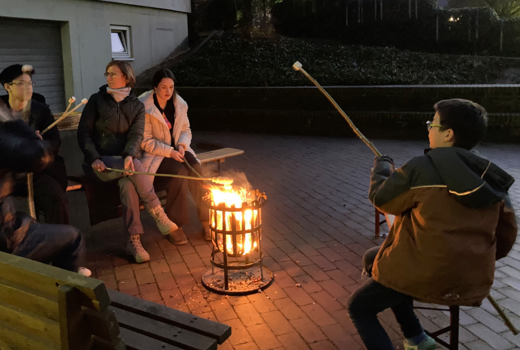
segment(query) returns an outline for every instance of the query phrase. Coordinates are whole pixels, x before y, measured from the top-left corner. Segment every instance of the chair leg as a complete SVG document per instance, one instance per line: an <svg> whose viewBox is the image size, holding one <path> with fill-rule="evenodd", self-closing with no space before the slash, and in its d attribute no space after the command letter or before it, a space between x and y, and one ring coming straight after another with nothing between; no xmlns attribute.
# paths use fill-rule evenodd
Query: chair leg
<svg viewBox="0 0 520 350"><path fill-rule="evenodd" d="M450 321L451 325L450 338L450 350L458 350L459 338L459 321L460 307L458 306L450 306Z"/></svg>
<svg viewBox="0 0 520 350"><path fill-rule="evenodd" d="M378 210L379 209L375 209L375 236L376 238L380 237L380 214Z"/></svg>

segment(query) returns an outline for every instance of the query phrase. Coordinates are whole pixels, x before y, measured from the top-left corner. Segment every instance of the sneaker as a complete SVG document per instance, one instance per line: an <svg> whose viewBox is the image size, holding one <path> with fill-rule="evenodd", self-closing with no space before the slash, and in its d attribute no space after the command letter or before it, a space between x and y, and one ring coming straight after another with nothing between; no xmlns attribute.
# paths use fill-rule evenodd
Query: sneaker
<svg viewBox="0 0 520 350"><path fill-rule="evenodd" d="M435 350L436 348L436 343L434 339L429 336L426 336L426 340L425 338L420 344L416 345L410 345L407 340L405 340L404 345L404 350Z"/></svg>
<svg viewBox="0 0 520 350"><path fill-rule="evenodd" d="M209 225L209 221L203 221L202 224L203 232L205 240L210 241L212 240L212 235L211 230Z"/></svg>
<svg viewBox="0 0 520 350"><path fill-rule="evenodd" d="M126 248L126 253L130 255L134 258L137 263L142 263L150 260L150 258L148 253L143 247L140 240L140 235L136 234L138 235L131 235L128 241Z"/></svg>
<svg viewBox="0 0 520 350"><path fill-rule="evenodd" d="M189 242L182 228L179 228L166 236L169 241L173 244L178 245L183 245Z"/></svg>
<svg viewBox="0 0 520 350"><path fill-rule="evenodd" d="M150 214L155 221L158 228L163 235L168 235L178 229L178 226L170 220L164 211L164 209L160 205L149 211Z"/></svg>
<svg viewBox="0 0 520 350"><path fill-rule="evenodd" d="M84 276L89 277L92 275L91 270L90 270L87 268L83 267L79 267L78 271L76 272L79 274Z"/></svg>

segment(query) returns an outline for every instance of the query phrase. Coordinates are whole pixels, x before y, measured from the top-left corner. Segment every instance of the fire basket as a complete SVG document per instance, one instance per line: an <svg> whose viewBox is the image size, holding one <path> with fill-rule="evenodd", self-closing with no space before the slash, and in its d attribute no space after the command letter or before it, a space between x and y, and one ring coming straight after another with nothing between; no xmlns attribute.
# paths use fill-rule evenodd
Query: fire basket
<svg viewBox="0 0 520 350"><path fill-rule="evenodd" d="M268 287L273 282L273 272L261 264L263 257L260 244L261 238L261 211L267 199L266 195L257 190L248 192L244 190L239 192L212 190L211 198L209 199L210 227L212 234L213 251L210 259L212 266L202 277L202 283L208 289L219 294L240 295L253 293Z"/></svg>

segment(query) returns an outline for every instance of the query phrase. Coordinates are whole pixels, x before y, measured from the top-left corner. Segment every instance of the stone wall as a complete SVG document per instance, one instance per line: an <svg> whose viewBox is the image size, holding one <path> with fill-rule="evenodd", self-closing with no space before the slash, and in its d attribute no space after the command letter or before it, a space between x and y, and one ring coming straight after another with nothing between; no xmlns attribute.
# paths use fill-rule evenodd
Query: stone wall
<svg viewBox="0 0 520 350"><path fill-rule="evenodd" d="M486 141L520 142L520 106L519 102L520 85L444 85L428 86L375 86L325 87L330 94L367 137L378 137L420 139L426 136L425 122L433 118L433 104L441 99L456 98L463 98L472 100L484 106L489 111L489 128ZM299 134L331 136L354 136L353 131L316 87L261 87L247 88L235 87L209 88L179 87L178 91L190 106L189 116L192 129Z"/></svg>

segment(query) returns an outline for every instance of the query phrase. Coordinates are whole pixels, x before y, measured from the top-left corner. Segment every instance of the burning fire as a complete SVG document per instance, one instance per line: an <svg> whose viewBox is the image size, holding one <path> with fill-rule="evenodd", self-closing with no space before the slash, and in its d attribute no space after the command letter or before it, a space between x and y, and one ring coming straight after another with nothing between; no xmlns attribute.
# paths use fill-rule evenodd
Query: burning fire
<svg viewBox="0 0 520 350"><path fill-rule="evenodd" d="M232 212L220 210L211 210L211 227L215 230L220 230L238 232L244 230L250 230L255 227L258 219L258 210L250 209L246 209L242 211ZM228 185L223 188L219 187L211 187L211 201L212 206L223 206L226 208L242 208L243 205L250 202L249 193L245 188L235 189ZM233 246L233 238L236 237L237 252L238 257L246 254L257 247L258 243L252 240L251 233L234 235L226 235L226 249L229 255L235 254ZM218 248L223 252L223 240L224 234L217 232L217 238Z"/></svg>

